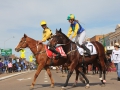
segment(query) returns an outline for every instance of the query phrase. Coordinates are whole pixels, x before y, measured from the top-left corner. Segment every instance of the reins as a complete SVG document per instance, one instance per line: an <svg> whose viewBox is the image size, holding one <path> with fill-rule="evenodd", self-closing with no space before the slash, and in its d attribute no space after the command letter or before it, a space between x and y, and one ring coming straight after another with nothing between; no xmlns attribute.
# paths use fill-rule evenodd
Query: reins
<svg viewBox="0 0 120 90"><path fill-rule="evenodd" d="M70 40L68 43L64 44L56 44L58 45L55 47L61 46L65 46L69 44L71 44L71 50L66 54L68 55L72 52L76 51L77 50L79 49L72 50L72 42Z"/></svg>
<svg viewBox="0 0 120 90"><path fill-rule="evenodd" d="M39 52L38 50L39 46L38 42L37 44L36 42L36 46L32 47L32 48L36 47L37 49L37 53L33 55L35 55L35 56L39 54L45 53L47 51L45 50ZM24 43L28 42L25 40L27 39L25 39L20 46L24 45Z"/></svg>

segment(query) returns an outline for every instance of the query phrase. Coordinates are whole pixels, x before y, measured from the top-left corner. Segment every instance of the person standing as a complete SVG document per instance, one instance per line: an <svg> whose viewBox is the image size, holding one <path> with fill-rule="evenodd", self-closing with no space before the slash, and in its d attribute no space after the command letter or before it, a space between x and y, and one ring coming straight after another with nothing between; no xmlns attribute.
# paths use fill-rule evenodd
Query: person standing
<svg viewBox="0 0 120 90"><path fill-rule="evenodd" d="M0 74L2 74L3 73L2 68L3 68L3 64L0 58Z"/></svg>
<svg viewBox="0 0 120 90"><path fill-rule="evenodd" d="M11 61L9 61L8 65L8 69L9 73L12 73L12 66L13 66Z"/></svg>
<svg viewBox="0 0 120 90"><path fill-rule="evenodd" d="M119 82L120 80L120 51L119 47L120 49L119 43L115 43L114 46L114 50L112 52L111 59L112 63L114 63L116 67L117 71L117 75L118 77L117 78Z"/></svg>

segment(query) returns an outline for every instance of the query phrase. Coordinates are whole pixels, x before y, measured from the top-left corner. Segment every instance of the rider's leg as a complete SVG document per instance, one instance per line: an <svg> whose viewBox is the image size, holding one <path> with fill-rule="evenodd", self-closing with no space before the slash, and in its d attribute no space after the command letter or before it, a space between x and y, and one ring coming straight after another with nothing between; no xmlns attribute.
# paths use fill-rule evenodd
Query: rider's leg
<svg viewBox="0 0 120 90"><path fill-rule="evenodd" d="M57 52L55 48L50 45L50 42L48 42L47 45L49 50L56 54L56 58L57 60L60 56L61 58L61 55L58 51Z"/></svg>
<svg viewBox="0 0 120 90"><path fill-rule="evenodd" d="M90 50L85 46L85 43L83 43L85 39L86 34L84 30L82 33L78 34L75 40L76 44L80 47L81 47L85 50L87 50L85 51L89 54L87 55L92 55L90 54Z"/></svg>

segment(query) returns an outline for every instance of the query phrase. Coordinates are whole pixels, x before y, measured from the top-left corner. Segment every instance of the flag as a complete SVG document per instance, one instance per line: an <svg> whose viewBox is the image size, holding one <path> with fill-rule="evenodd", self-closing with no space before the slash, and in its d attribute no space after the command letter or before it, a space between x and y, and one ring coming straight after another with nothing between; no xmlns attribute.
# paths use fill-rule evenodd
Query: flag
<svg viewBox="0 0 120 90"><path fill-rule="evenodd" d="M29 61L32 62L33 60L33 56L31 54L29 57Z"/></svg>
<svg viewBox="0 0 120 90"><path fill-rule="evenodd" d="M23 49L21 50L20 51L21 56L20 54L21 59L22 58L25 58L25 50Z"/></svg>

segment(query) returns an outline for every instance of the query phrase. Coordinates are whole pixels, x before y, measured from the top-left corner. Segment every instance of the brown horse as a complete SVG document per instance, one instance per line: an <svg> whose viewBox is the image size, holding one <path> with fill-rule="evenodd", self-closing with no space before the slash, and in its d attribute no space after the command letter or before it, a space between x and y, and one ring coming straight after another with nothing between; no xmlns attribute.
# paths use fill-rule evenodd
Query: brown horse
<svg viewBox="0 0 120 90"><path fill-rule="evenodd" d="M37 61L38 65L38 66L37 70L34 76L33 82L32 83L31 88L33 88L36 80L39 74L44 67L47 72L50 78L51 82L51 87L54 87L54 83L50 70L49 66L58 66L62 65L68 61L68 59L66 58L61 57L59 60L52 59L47 56L45 48L45 44L40 43L39 45L38 42L35 40L29 37L25 34L24 35L21 39L19 43L15 49L15 51L19 52L21 49L29 47L27 48L31 48L30 49L34 55ZM77 66L76 69L78 69Z"/></svg>
<svg viewBox="0 0 120 90"><path fill-rule="evenodd" d="M70 72L68 74L66 82L64 85L64 87L62 87L63 89L64 90L64 89L67 85L70 77L72 76L70 75L74 72L73 71L78 64L78 62L80 66L80 64L82 65L83 63L87 64L91 63L96 64L98 64L97 59L99 60L99 67L101 70L100 75L99 77L102 83L102 85L105 85L105 81L104 83L106 72L105 74L106 68L106 66L105 59L106 61L104 48L102 44L96 41L95 42L91 42L95 47L97 51L97 54L93 55L89 56L91 57L87 56L85 58L84 54L83 56L79 54L76 43L72 42L66 35L62 33L61 28L58 32L58 30L56 30L56 34L54 35L50 41L50 45L54 47L58 45L58 46L62 46L63 48L63 49L67 55L69 60L68 62L72 62L70 64L70 70L69 68ZM85 85L89 87L89 82L86 78L84 74L84 73L81 72L81 73L87 81L87 85ZM102 70L103 72L103 76L104 76L102 80ZM80 69L79 71L81 71Z"/></svg>

